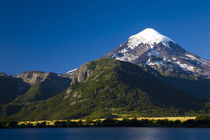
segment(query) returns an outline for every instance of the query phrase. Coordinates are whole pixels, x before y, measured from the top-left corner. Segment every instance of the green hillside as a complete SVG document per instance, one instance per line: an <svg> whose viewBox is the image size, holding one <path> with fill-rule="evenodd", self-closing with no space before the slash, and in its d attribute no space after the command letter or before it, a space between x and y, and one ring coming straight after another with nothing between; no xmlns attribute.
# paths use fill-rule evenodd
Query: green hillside
<svg viewBox="0 0 210 140"><path fill-rule="evenodd" d="M141 67L146 71L152 74L162 81L166 84L170 86L183 91L197 98L199 98L203 100L210 99L210 79L207 79L188 72L184 71L181 69L171 69L166 66L153 66L151 69L151 67L144 64L138 65Z"/></svg>
<svg viewBox="0 0 210 140"><path fill-rule="evenodd" d="M98 60L89 62L81 66L80 68L74 76L71 86L65 91L54 97L42 101L29 103L21 107L20 111L14 114L9 114L10 117L17 120L32 120L55 119L84 118L83 117L97 118L108 117L113 117L117 114L130 114L144 116L172 116L181 115L192 110L199 110L202 104L195 98L181 91L166 85L151 74L145 71L140 67L133 64L112 59L103 58Z"/></svg>
<svg viewBox="0 0 210 140"><path fill-rule="evenodd" d="M63 91L68 88L69 85L71 80L67 78L59 77L57 75L51 74L48 78L41 82L35 84L30 87L24 94L17 97L14 100L7 104L3 106L4 114L8 116L9 115L11 115L20 111L23 106L32 103L30 102L34 102L47 99L51 97L55 96Z"/></svg>

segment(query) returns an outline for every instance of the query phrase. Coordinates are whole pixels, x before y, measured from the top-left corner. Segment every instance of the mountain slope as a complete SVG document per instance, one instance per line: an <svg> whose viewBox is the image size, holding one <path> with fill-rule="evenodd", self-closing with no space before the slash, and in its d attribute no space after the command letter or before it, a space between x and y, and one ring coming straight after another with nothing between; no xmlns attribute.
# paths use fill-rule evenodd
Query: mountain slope
<svg viewBox="0 0 210 140"><path fill-rule="evenodd" d="M29 71L31 72L26 72L21 74L17 76L14 77L18 77L24 79L22 80L30 84L30 88L25 92L21 95L17 96L14 100L10 102L6 105L5 104L3 108L5 115L10 115L15 113L19 111L25 104L30 104L28 103L33 102L47 99L51 97L55 96L60 93L66 89L67 89L70 84L71 80L69 78L65 78L61 77L54 73L51 73L35 72Z"/></svg>
<svg viewBox="0 0 210 140"><path fill-rule="evenodd" d="M61 77L54 73L44 73L45 76L41 78L42 77L37 78L36 76L37 81L35 82L31 82L33 83L30 88L25 94L21 96L14 100L17 102L22 102L35 101L47 99L50 97L54 96L60 93L66 89L70 84L71 80L69 78L65 78ZM30 77L29 80L32 81L32 79L36 79L35 78ZM31 73L30 71L29 73Z"/></svg>
<svg viewBox="0 0 210 140"><path fill-rule="evenodd" d="M177 78L183 81L183 79L187 79L185 84L187 88L180 88L180 90L183 90L191 94L201 98L210 98L210 84L210 61L201 58L185 50L179 46L176 42L169 38L159 33L153 29L148 28L137 34L130 37L126 42L122 44L118 47L104 56L110 58L114 58L118 60L130 62L139 65L145 64L150 67L157 71L164 76L168 76L173 78ZM180 87L176 84L180 82L174 81L169 83L171 87L172 86L178 88ZM169 82L165 78L161 78L165 83ZM193 79L194 82L199 84L191 84ZM188 77L194 77L192 79L188 79ZM194 88L196 90L190 90Z"/></svg>
<svg viewBox="0 0 210 140"><path fill-rule="evenodd" d="M5 104L8 103L14 99L18 96L22 94L29 88L29 84L23 82L23 80L19 78L15 78L11 76L9 76L5 74L0 74L0 106Z"/></svg>
<svg viewBox="0 0 210 140"><path fill-rule="evenodd" d="M118 61L113 59L100 59L95 61L89 62L81 66L74 76L71 86L64 92L47 100L31 103L26 105L17 113L10 116L11 118L19 120L21 119L26 120L56 119L82 118L86 116L99 118L116 113L126 113L130 112L144 116L162 116L183 114L183 113L192 109L199 109L200 107L197 99L165 84L150 74L146 72L138 66L130 63Z"/></svg>

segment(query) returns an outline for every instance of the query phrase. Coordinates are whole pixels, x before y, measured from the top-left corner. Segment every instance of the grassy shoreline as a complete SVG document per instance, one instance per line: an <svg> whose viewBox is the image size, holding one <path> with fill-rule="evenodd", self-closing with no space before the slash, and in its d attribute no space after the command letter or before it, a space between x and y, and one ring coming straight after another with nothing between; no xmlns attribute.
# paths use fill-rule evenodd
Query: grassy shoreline
<svg viewBox="0 0 210 140"><path fill-rule="evenodd" d="M196 117L189 117L183 116L185 117L149 117L129 118L117 118L91 119L82 119L62 120L50 120L30 121L9 121L11 120L0 121L0 128L47 128L68 127L169 127L186 128L184 127L193 128L210 128L210 116L208 115L200 115Z"/></svg>
<svg viewBox="0 0 210 140"><path fill-rule="evenodd" d="M196 116L192 117L145 117L131 118L127 118L126 119L131 120L133 119L142 120L165 120L174 121L178 120L182 122L189 120L192 120L196 119ZM33 124L34 126L41 123L46 122L47 125L54 125L54 123L60 121L60 122L64 121L66 122L69 120L40 120L38 121L18 121L18 125L22 125L23 124L27 125L28 124ZM71 119L72 122L78 122L80 121L85 122L88 120L84 119ZM94 122L99 120L102 121L106 120L106 118L102 118L100 119L96 119L90 120ZM115 118L114 120L123 121L125 118Z"/></svg>

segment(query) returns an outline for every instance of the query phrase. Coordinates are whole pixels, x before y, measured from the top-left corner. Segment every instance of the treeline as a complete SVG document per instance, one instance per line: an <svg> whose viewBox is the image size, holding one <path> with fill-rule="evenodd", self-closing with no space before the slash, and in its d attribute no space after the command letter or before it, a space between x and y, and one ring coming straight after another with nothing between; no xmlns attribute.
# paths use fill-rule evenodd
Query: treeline
<svg viewBox="0 0 210 140"><path fill-rule="evenodd" d="M183 122L179 120L173 121L167 119L161 120L154 120L144 119L140 120L134 119L129 119L117 120L109 118L108 118L104 120L97 120L95 121L88 119L86 121L82 121L82 120L76 122L76 121L67 120L63 121L57 121L53 124L55 125L48 125L47 122L36 123L36 125L34 125L31 123L24 124L18 125L18 123L17 121L5 120L1 120L0 123L0 128L47 128L66 127L181 127L200 128L210 128L210 116L208 115L200 115L195 118L197 119L190 119Z"/></svg>

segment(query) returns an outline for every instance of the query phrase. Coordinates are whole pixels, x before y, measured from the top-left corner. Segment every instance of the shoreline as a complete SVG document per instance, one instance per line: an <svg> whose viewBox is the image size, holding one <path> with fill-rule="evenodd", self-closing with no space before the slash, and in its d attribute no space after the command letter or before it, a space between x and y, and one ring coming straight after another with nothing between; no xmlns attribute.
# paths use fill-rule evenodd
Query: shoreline
<svg viewBox="0 0 210 140"><path fill-rule="evenodd" d="M4 128L2 129L9 128L73 128L100 127L149 127L153 127L180 128L210 128L210 121L209 117L205 115L201 116L193 117L156 117L144 118L146 117L138 118L126 118L128 119L123 118L119 118L111 119L113 118L95 119L82 119L62 120L52 120L32 121L10 121L0 122L1 126L0 128Z"/></svg>

